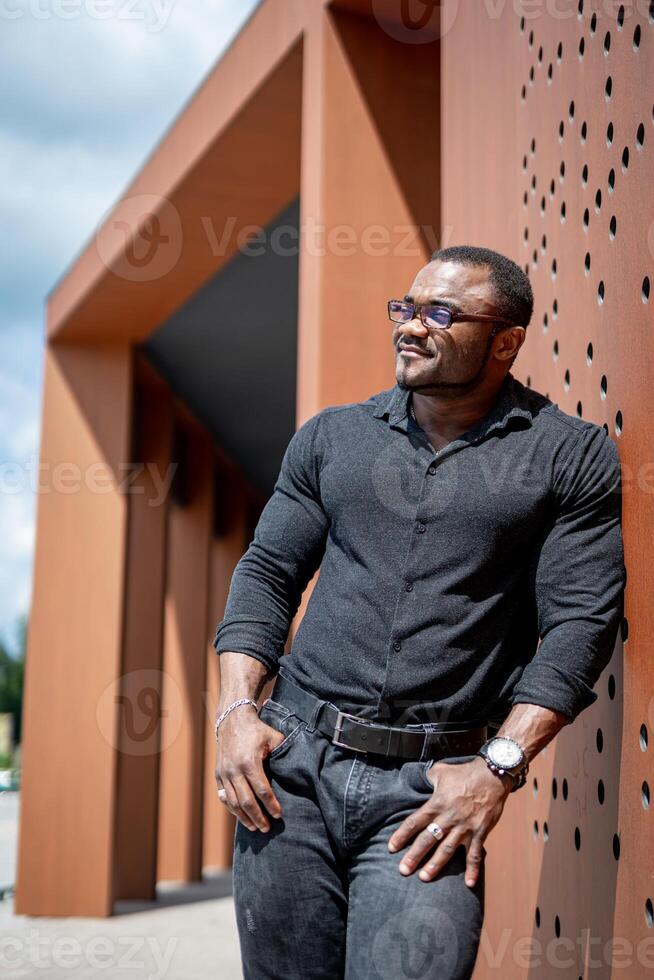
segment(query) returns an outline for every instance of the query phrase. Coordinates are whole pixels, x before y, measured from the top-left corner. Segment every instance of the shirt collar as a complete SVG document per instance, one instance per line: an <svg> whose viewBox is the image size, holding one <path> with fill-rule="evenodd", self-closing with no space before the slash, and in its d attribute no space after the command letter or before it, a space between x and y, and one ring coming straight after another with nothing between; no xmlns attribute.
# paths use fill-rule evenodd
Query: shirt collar
<svg viewBox="0 0 654 980"><path fill-rule="evenodd" d="M488 413L470 427L467 431L470 435L481 436L496 428L502 428L509 424L510 420L517 417L526 419L531 424L533 416L528 407L525 387L509 371L503 380L496 400ZM379 402L372 415L377 418L387 417L388 423L407 431L409 420L408 405L410 390L402 389L396 384L392 390L383 392L379 397Z"/></svg>

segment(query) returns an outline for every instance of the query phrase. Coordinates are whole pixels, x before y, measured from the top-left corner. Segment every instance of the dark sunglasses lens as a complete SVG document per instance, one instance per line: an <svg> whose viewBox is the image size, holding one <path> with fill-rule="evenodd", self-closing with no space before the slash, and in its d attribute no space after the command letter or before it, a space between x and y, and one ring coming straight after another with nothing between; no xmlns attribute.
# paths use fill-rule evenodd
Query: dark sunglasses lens
<svg viewBox="0 0 654 980"><path fill-rule="evenodd" d="M451 324L451 313L447 308L435 307L426 307L423 314L426 322L429 326L442 328L447 327Z"/></svg>
<svg viewBox="0 0 654 980"><path fill-rule="evenodd" d="M413 317L414 314L412 305L399 301L389 301L389 315L390 319L396 322L409 322Z"/></svg>

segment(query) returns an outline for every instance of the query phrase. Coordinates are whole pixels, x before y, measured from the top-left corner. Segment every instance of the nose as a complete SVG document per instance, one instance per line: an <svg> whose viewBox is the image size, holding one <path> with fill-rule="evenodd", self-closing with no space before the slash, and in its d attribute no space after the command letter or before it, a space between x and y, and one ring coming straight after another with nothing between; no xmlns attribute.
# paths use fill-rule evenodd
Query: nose
<svg viewBox="0 0 654 980"><path fill-rule="evenodd" d="M424 339L429 336L429 331L417 314L413 319L404 323L398 325L398 339L404 336L416 336Z"/></svg>

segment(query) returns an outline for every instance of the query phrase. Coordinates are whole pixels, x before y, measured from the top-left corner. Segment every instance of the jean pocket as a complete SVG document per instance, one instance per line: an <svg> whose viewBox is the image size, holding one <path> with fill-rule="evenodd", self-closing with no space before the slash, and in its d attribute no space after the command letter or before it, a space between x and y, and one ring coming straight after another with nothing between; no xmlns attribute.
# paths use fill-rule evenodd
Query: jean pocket
<svg viewBox="0 0 654 980"><path fill-rule="evenodd" d="M421 761L420 764L421 774L426 785L432 792L435 787L429 775L429 771L435 762L442 762L450 764L457 764L469 762L475 759L476 753L458 756L447 756L439 758L433 758Z"/></svg>
<svg viewBox="0 0 654 980"><path fill-rule="evenodd" d="M269 760L276 759L287 749L299 733L307 725L292 710L279 702L270 699L260 708L259 717L261 721L278 731L286 737L277 745L273 749L265 759Z"/></svg>

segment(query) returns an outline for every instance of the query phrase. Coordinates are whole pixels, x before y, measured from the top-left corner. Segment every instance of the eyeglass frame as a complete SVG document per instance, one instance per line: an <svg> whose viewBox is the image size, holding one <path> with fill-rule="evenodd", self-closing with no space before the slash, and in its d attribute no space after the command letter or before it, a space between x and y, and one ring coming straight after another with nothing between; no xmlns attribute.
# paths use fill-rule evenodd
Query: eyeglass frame
<svg viewBox="0 0 654 980"><path fill-rule="evenodd" d="M417 312L423 326L429 329L445 330L450 328L455 322L466 321L480 321L502 323L512 326L520 325L504 317L486 314L476 314L461 312L453 312L447 307L438 303L422 304L416 304L403 300L393 299L388 301L387 308L389 320L395 323L407 323L411 320L395 320L391 315L390 303L398 303L412 308L414 313L413 320ZM445 310L451 319L447 325L438 325L432 326L426 323L422 313L425 308Z"/></svg>

